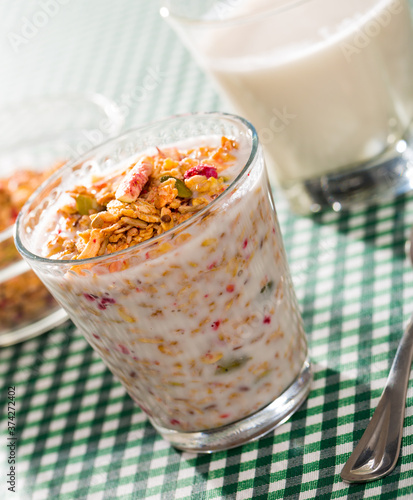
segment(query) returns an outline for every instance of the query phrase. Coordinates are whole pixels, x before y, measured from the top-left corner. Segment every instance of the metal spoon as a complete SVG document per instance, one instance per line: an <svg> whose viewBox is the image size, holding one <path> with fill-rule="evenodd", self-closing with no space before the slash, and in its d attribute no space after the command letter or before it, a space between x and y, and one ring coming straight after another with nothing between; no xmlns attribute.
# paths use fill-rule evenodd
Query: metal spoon
<svg viewBox="0 0 413 500"><path fill-rule="evenodd" d="M351 483L363 483L379 479L390 473L396 465L399 455L403 429L406 398L413 354L413 317L412 317L403 335L397 350L382 396L370 422L358 444L342 469L341 476L344 481ZM409 256L413 264L413 231L410 240Z"/></svg>

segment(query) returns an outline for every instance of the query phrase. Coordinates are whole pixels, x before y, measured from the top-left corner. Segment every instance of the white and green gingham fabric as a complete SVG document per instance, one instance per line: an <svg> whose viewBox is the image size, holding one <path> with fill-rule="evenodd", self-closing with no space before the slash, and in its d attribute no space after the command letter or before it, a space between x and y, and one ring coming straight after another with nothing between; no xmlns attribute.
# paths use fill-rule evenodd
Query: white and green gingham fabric
<svg viewBox="0 0 413 500"><path fill-rule="evenodd" d="M340 480L340 471L363 432L377 404L404 326L413 310L413 272L405 255L405 244L413 218L413 194L390 203L344 213L328 213L307 218L293 215L276 188L275 197L291 268L304 319L314 371L314 381L308 401L286 424L254 443L225 452L197 456L175 450L157 434L142 413L71 324L57 328L33 340L0 350L0 481L2 498L19 500L32 499L248 499L413 498L413 386L409 388L401 455L395 471L384 479L364 485L347 485ZM0 105L30 97L81 91L99 92L114 100L122 110L127 128L173 114L198 110L229 110L174 34L160 17L157 1L139 0L104 1L100 0L4 0L0 5ZM8 491L7 404L8 388L15 387L17 451L16 492Z"/></svg>

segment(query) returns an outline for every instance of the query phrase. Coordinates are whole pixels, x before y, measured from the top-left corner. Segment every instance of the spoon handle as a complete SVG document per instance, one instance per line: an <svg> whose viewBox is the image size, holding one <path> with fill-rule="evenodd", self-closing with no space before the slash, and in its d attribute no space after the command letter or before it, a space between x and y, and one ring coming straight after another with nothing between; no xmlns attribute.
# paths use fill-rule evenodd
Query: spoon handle
<svg viewBox="0 0 413 500"><path fill-rule="evenodd" d="M342 480L351 483L362 483L378 479L390 473L394 468L399 457L403 428L406 396L410 374L413 352L413 323L411 319L405 330L397 350L382 396L370 422L358 444L346 463L341 473Z"/></svg>

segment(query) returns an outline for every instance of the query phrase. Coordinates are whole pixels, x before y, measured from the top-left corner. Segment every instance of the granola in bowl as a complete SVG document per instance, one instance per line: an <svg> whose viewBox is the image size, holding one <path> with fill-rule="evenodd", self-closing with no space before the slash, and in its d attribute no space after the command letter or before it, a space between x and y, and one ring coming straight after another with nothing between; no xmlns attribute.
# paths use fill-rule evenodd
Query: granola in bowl
<svg viewBox="0 0 413 500"><path fill-rule="evenodd" d="M39 186L54 172L64 164L64 162L59 162L43 171L39 171L28 168L22 168L17 170L7 177L0 177L0 269L1 269L20 259L20 257L10 236L2 237L1 233L5 234L14 224L20 210L24 204Z"/></svg>
<svg viewBox="0 0 413 500"><path fill-rule="evenodd" d="M22 326L27 325L36 320L40 319L59 307L55 301L36 274L25 266L14 244L11 231L20 210L24 204L39 186L58 169L65 163L57 162L51 167L41 171L28 168L20 168L7 177L0 178L0 326L0 337L3 332L8 332L14 329L17 325Z"/></svg>
<svg viewBox="0 0 413 500"><path fill-rule="evenodd" d="M65 163L59 162L53 166L43 171L39 171L28 168L22 168L17 170L11 175L4 178L0 178L0 231L3 231L14 224L18 214L23 205L39 186L59 168Z"/></svg>
<svg viewBox="0 0 413 500"><path fill-rule="evenodd" d="M103 96L96 94L77 93L77 94L35 98L5 107L1 110L0 135L0 346L8 346L36 336L66 321L67 316L40 281L18 254L13 241L14 224L18 213L25 202L50 175L67 161L76 158L86 150L90 149L118 131L123 122L114 104Z"/></svg>

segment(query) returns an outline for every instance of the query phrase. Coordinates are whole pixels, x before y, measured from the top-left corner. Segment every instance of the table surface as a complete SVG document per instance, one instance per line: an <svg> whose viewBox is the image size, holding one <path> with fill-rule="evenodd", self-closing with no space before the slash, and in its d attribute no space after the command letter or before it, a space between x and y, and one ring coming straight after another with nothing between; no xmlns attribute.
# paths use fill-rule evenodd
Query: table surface
<svg viewBox="0 0 413 500"><path fill-rule="evenodd" d="M289 421L260 440L226 452L198 456L177 451L161 438L73 326L59 327L39 337L0 351L0 470L1 494L12 499L107 499L118 498L175 499L354 498L413 498L413 390L409 386L401 457L392 475L367 485L346 485L338 475L364 430L380 396L403 329L413 309L413 274L405 255L405 243L413 217L413 195L406 196L388 204L342 213L328 213L309 218L294 216L275 187L276 204L309 342L315 380L308 401ZM127 128L176 113L200 110L229 110L171 30L159 16L157 1L121 0L114 2L68 0L28 1L18 0L0 5L0 60L2 64L0 104L35 96L83 90L103 93L121 106ZM17 399L17 493L7 492L7 390L14 385Z"/></svg>

